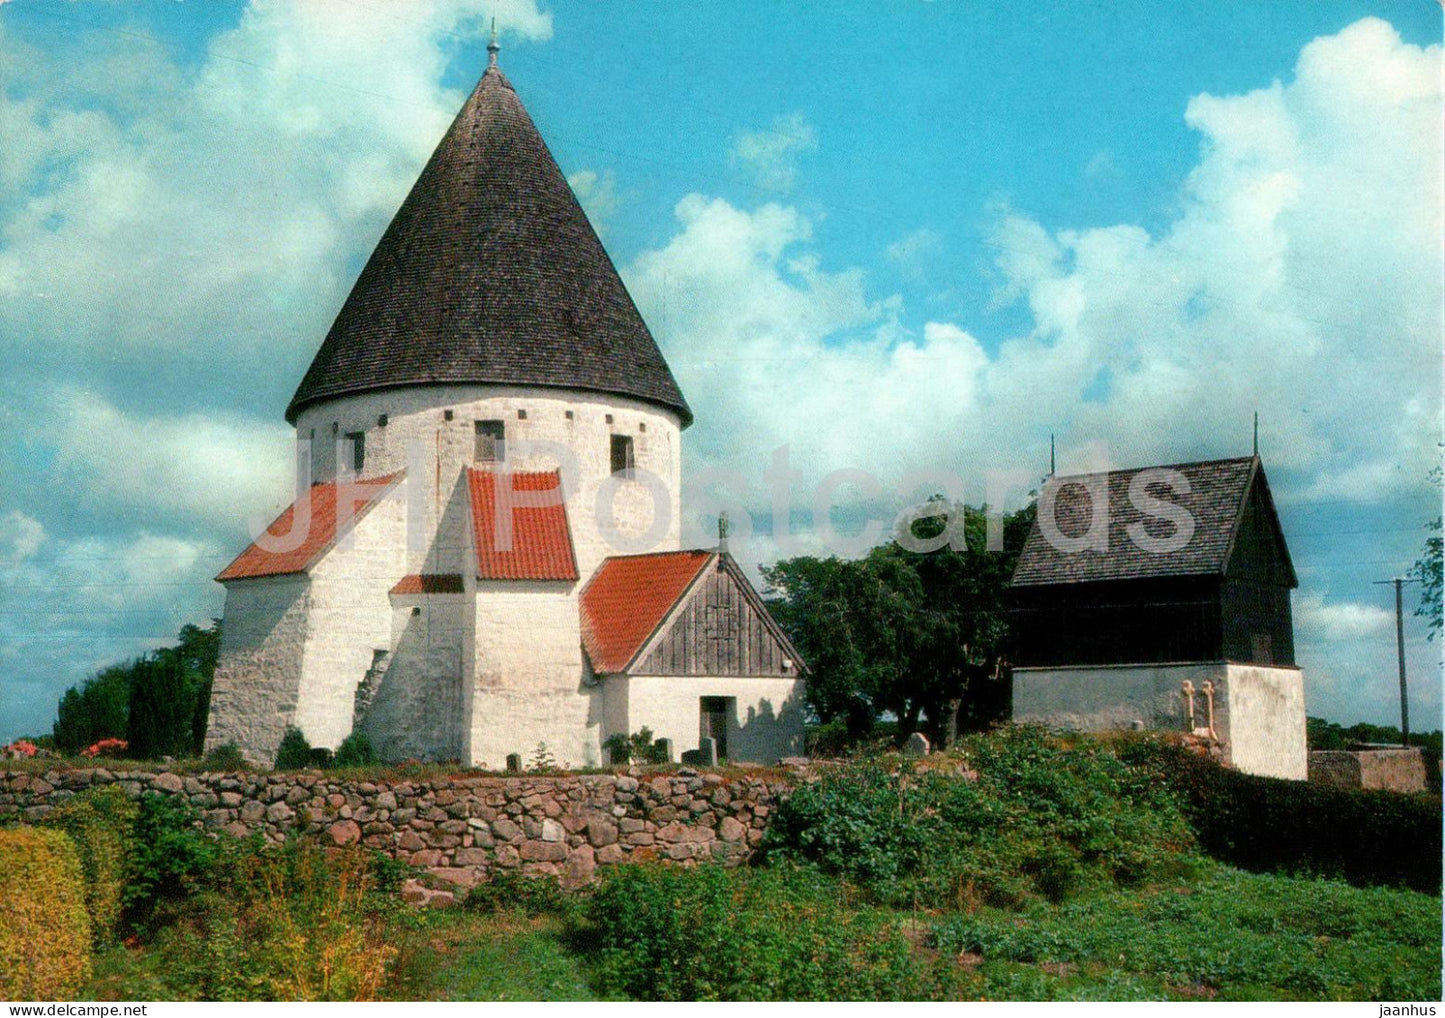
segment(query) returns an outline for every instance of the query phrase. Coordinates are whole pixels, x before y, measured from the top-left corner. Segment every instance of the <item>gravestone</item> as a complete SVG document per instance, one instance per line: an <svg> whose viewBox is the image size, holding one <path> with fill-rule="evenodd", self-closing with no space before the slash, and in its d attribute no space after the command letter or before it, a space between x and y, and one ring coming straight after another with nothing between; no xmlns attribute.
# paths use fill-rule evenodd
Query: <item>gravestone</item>
<svg viewBox="0 0 1445 1018"><path fill-rule="evenodd" d="M699 749L684 751L681 758L682 763L694 766L707 767L717 767L716 739L708 738L701 738L699 745Z"/></svg>
<svg viewBox="0 0 1445 1018"><path fill-rule="evenodd" d="M928 755L930 751L930 744L928 740L922 733L914 732L906 741L903 752L908 757L923 757Z"/></svg>
<svg viewBox="0 0 1445 1018"><path fill-rule="evenodd" d="M506 769L508 773L521 773L522 769L522 762L520 754L514 753L506 755Z"/></svg>
<svg viewBox="0 0 1445 1018"><path fill-rule="evenodd" d="M672 740L667 738L659 738L654 742L654 746L662 762L670 763L674 761Z"/></svg>

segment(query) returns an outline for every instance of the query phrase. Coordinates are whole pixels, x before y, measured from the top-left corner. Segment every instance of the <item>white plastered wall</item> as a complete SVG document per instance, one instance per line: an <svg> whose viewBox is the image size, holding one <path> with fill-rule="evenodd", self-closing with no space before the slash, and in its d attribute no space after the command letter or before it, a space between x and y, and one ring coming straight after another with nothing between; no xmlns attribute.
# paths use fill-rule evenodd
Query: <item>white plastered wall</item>
<svg viewBox="0 0 1445 1018"><path fill-rule="evenodd" d="M1203 683L1212 682L1214 693L1214 729L1229 764L1249 773L1300 780L1307 778L1303 683L1300 670L1214 662L1172 664L1016 669L1013 675L1013 720L1081 731L1128 730L1139 726L1147 730L1186 731L1189 727L1187 703L1181 685L1188 680L1194 689L1195 728L1206 727L1209 718Z"/></svg>
<svg viewBox="0 0 1445 1018"><path fill-rule="evenodd" d="M631 735L645 726L652 730L655 738L671 738L675 756L699 746L701 698L721 697L734 699L734 713L728 727L728 755L731 761L776 764L780 758L803 753L804 718L803 713L804 679L798 678L646 676L609 676L606 681L608 728L603 738L619 732Z"/></svg>
<svg viewBox="0 0 1445 1018"><path fill-rule="evenodd" d="M392 595L390 658L361 727L382 760L462 760L467 738L466 712L474 605L472 594Z"/></svg>

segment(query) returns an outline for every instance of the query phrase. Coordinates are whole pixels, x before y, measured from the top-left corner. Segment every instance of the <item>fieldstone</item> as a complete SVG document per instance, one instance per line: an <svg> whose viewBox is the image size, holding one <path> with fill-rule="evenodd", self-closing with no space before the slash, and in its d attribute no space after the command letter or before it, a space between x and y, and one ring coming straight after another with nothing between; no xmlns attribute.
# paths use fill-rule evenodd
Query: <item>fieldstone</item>
<svg viewBox="0 0 1445 1018"><path fill-rule="evenodd" d="M153 788L165 792L174 794L184 791L184 782L180 776L167 772L156 775L151 783Z"/></svg>
<svg viewBox="0 0 1445 1018"><path fill-rule="evenodd" d="M919 732L914 732L908 737L903 748L904 755L911 757L926 757L930 751L930 743L926 736Z"/></svg>
<svg viewBox="0 0 1445 1018"><path fill-rule="evenodd" d="M593 848L589 845L584 844L573 850L567 860L567 866L562 881L563 887L574 888L584 886L592 881L595 870L596 862Z"/></svg>
<svg viewBox="0 0 1445 1018"><path fill-rule="evenodd" d="M718 837L724 842L741 842L746 838L747 828L735 818L729 816L722 819L717 830Z"/></svg>
<svg viewBox="0 0 1445 1018"><path fill-rule="evenodd" d="M520 862L520 854L515 846L509 845L504 845L497 850L495 862L497 866L505 868L512 868L518 866Z"/></svg>
<svg viewBox="0 0 1445 1018"><path fill-rule="evenodd" d="M560 862L566 860L568 855L568 850L566 845L559 842L552 842L531 840L525 842L521 845L520 852L521 859L528 862Z"/></svg>
<svg viewBox="0 0 1445 1018"><path fill-rule="evenodd" d="M597 850L595 855L596 861L599 865L608 865L622 862L626 857L626 853L620 844L610 844Z"/></svg>
<svg viewBox="0 0 1445 1018"><path fill-rule="evenodd" d="M238 792L230 791L222 791L219 796L220 802L224 807L234 808L240 806L242 802L242 797Z"/></svg>
<svg viewBox="0 0 1445 1018"><path fill-rule="evenodd" d="M478 875L474 870L457 867L432 867L428 871L432 876L462 888L471 888L478 882Z"/></svg>
<svg viewBox="0 0 1445 1018"><path fill-rule="evenodd" d="M376 809L393 810L397 808L397 801L394 793L390 790L381 792L376 796L375 803Z"/></svg>
<svg viewBox="0 0 1445 1018"><path fill-rule="evenodd" d="M484 849L476 848L461 848L456 851L454 861L457 866L486 866L489 862L492 854Z"/></svg>
<svg viewBox="0 0 1445 1018"><path fill-rule="evenodd" d="M404 830L397 842L397 847L404 851L411 852L420 851L426 847L424 842L416 832L409 830Z"/></svg>
<svg viewBox="0 0 1445 1018"><path fill-rule="evenodd" d="M600 848L617 842L619 831L616 825L600 817L594 817L587 821L587 836L591 845Z"/></svg>
<svg viewBox="0 0 1445 1018"><path fill-rule="evenodd" d="M276 823L281 823L290 819L294 816L293 810L283 802L274 802L266 808L266 817L269 822Z"/></svg>
<svg viewBox="0 0 1445 1018"><path fill-rule="evenodd" d="M496 838L505 842L513 842L521 839L523 834L521 828L512 821L504 818L500 818L491 822L491 829Z"/></svg>
<svg viewBox="0 0 1445 1018"><path fill-rule="evenodd" d="M260 822L265 817L266 811L265 805L255 800L247 800L241 807L240 816L241 820L250 823Z"/></svg>
<svg viewBox="0 0 1445 1018"><path fill-rule="evenodd" d="M242 838L246 837L250 834L250 830L245 824L235 821L226 825L221 829L223 833L233 837Z"/></svg>
<svg viewBox="0 0 1445 1018"><path fill-rule="evenodd" d="M442 857L442 852L432 849L427 849L413 853L408 861L413 865L424 867L432 867L440 864Z"/></svg>
<svg viewBox="0 0 1445 1018"><path fill-rule="evenodd" d="M542 821L540 831L541 839L545 842L560 842L564 840L565 836L565 831L561 824L549 818Z"/></svg>
<svg viewBox="0 0 1445 1018"><path fill-rule="evenodd" d="M333 844L340 846L345 846L354 844L361 840L362 832L360 826L352 820L344 820L332 824L326 831Z"/></svg>

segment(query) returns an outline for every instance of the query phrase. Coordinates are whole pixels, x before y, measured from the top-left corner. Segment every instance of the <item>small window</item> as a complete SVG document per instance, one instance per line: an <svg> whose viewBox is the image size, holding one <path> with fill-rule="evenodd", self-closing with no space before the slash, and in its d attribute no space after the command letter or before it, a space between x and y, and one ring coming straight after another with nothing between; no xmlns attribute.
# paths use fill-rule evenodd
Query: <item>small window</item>
<svg viewBox="0 0 1445 1018"><path fill-rule="evenodd" d="M444 420L448 422L452 421L454 418L454 411L450 409L446 409L444 412Z"/></svg>
<svg viewBox="0 0 1445 1018"><path fill-rule="evenodd" d="M613 434L611 438L611 474L631 477L635 469L634 449L633 440L631 436Z"/></svg>
<svg viewBox="0 0 1445 1018"><path fill-rule="evenodd" d="M379 427L386 427L389 422L389 416L384 413L378 416L377 423Z"/></svg>
<svg viewBox="0 0 1445 1018"><path fill-rule="evenodd" d="M574 412L571 410L566 410L565 413L565 418L568 420L574 420Z"/></svg>
<svg viewBox="0 0 1445 1018"><path fill-rule="evenodd" d="M610 424L614 423L614 418L612 414L606 414L605 417L605 423L610 425Z"/></svg>
<svg viewBox="0 0 1445 1018"><path fill-rule="evenodd" d="M647 429L645 422L639 422L639 433L645 433Z"/></svg>
<svg viewBox="0 0 1445 1018"><path fill-rule="evenodd" d="M346 439L350 452L351 467L354 473L361 474L364 468L365 460L365 434L361 432L346 433Z"/></svg>
<svg viewBox="0 0 1445 1018"><path fill-rule="evenodd" d="M502 462L505 458L505 429L504 422L497 420L483 420L475 422L476 435L475 446L475 461L480 462Z"/></svg>
<svg viewBox="0 0 1445 1018"><path fill-rule="evenodd" d="M1264 664L1273 663L1272 646L1272 641L1269 634L1252 634L1252 663Z"/></svg>
<svg viewBox="0 0 1445 1018"><path fill-rule="evenodd" d="M527 411L524 409L518 409L517 415L519 420L523 420L527 419Z"/></svg>

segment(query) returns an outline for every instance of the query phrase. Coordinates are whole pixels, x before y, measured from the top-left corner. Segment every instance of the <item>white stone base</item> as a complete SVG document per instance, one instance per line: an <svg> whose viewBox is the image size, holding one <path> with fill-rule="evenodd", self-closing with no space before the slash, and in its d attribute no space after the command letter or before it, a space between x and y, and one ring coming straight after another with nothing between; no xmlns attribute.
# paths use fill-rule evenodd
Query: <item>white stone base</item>
<svg viewBox="0 0 1445 1018"><path fill-rule="evenodd" d="M1015 669L1013 677L1013 720L1081 731L1130 730L1187 731L1190 727L1182 685L1187 679L1194 687L1195 728L1207 727L1209 714L1202 688L1206 680L1214 685L1214 733L1223 746L1225 761L1242 772L1305 781L1308 772L1303 681L1300 669L1219 662L1188 663Z"/></svg>

